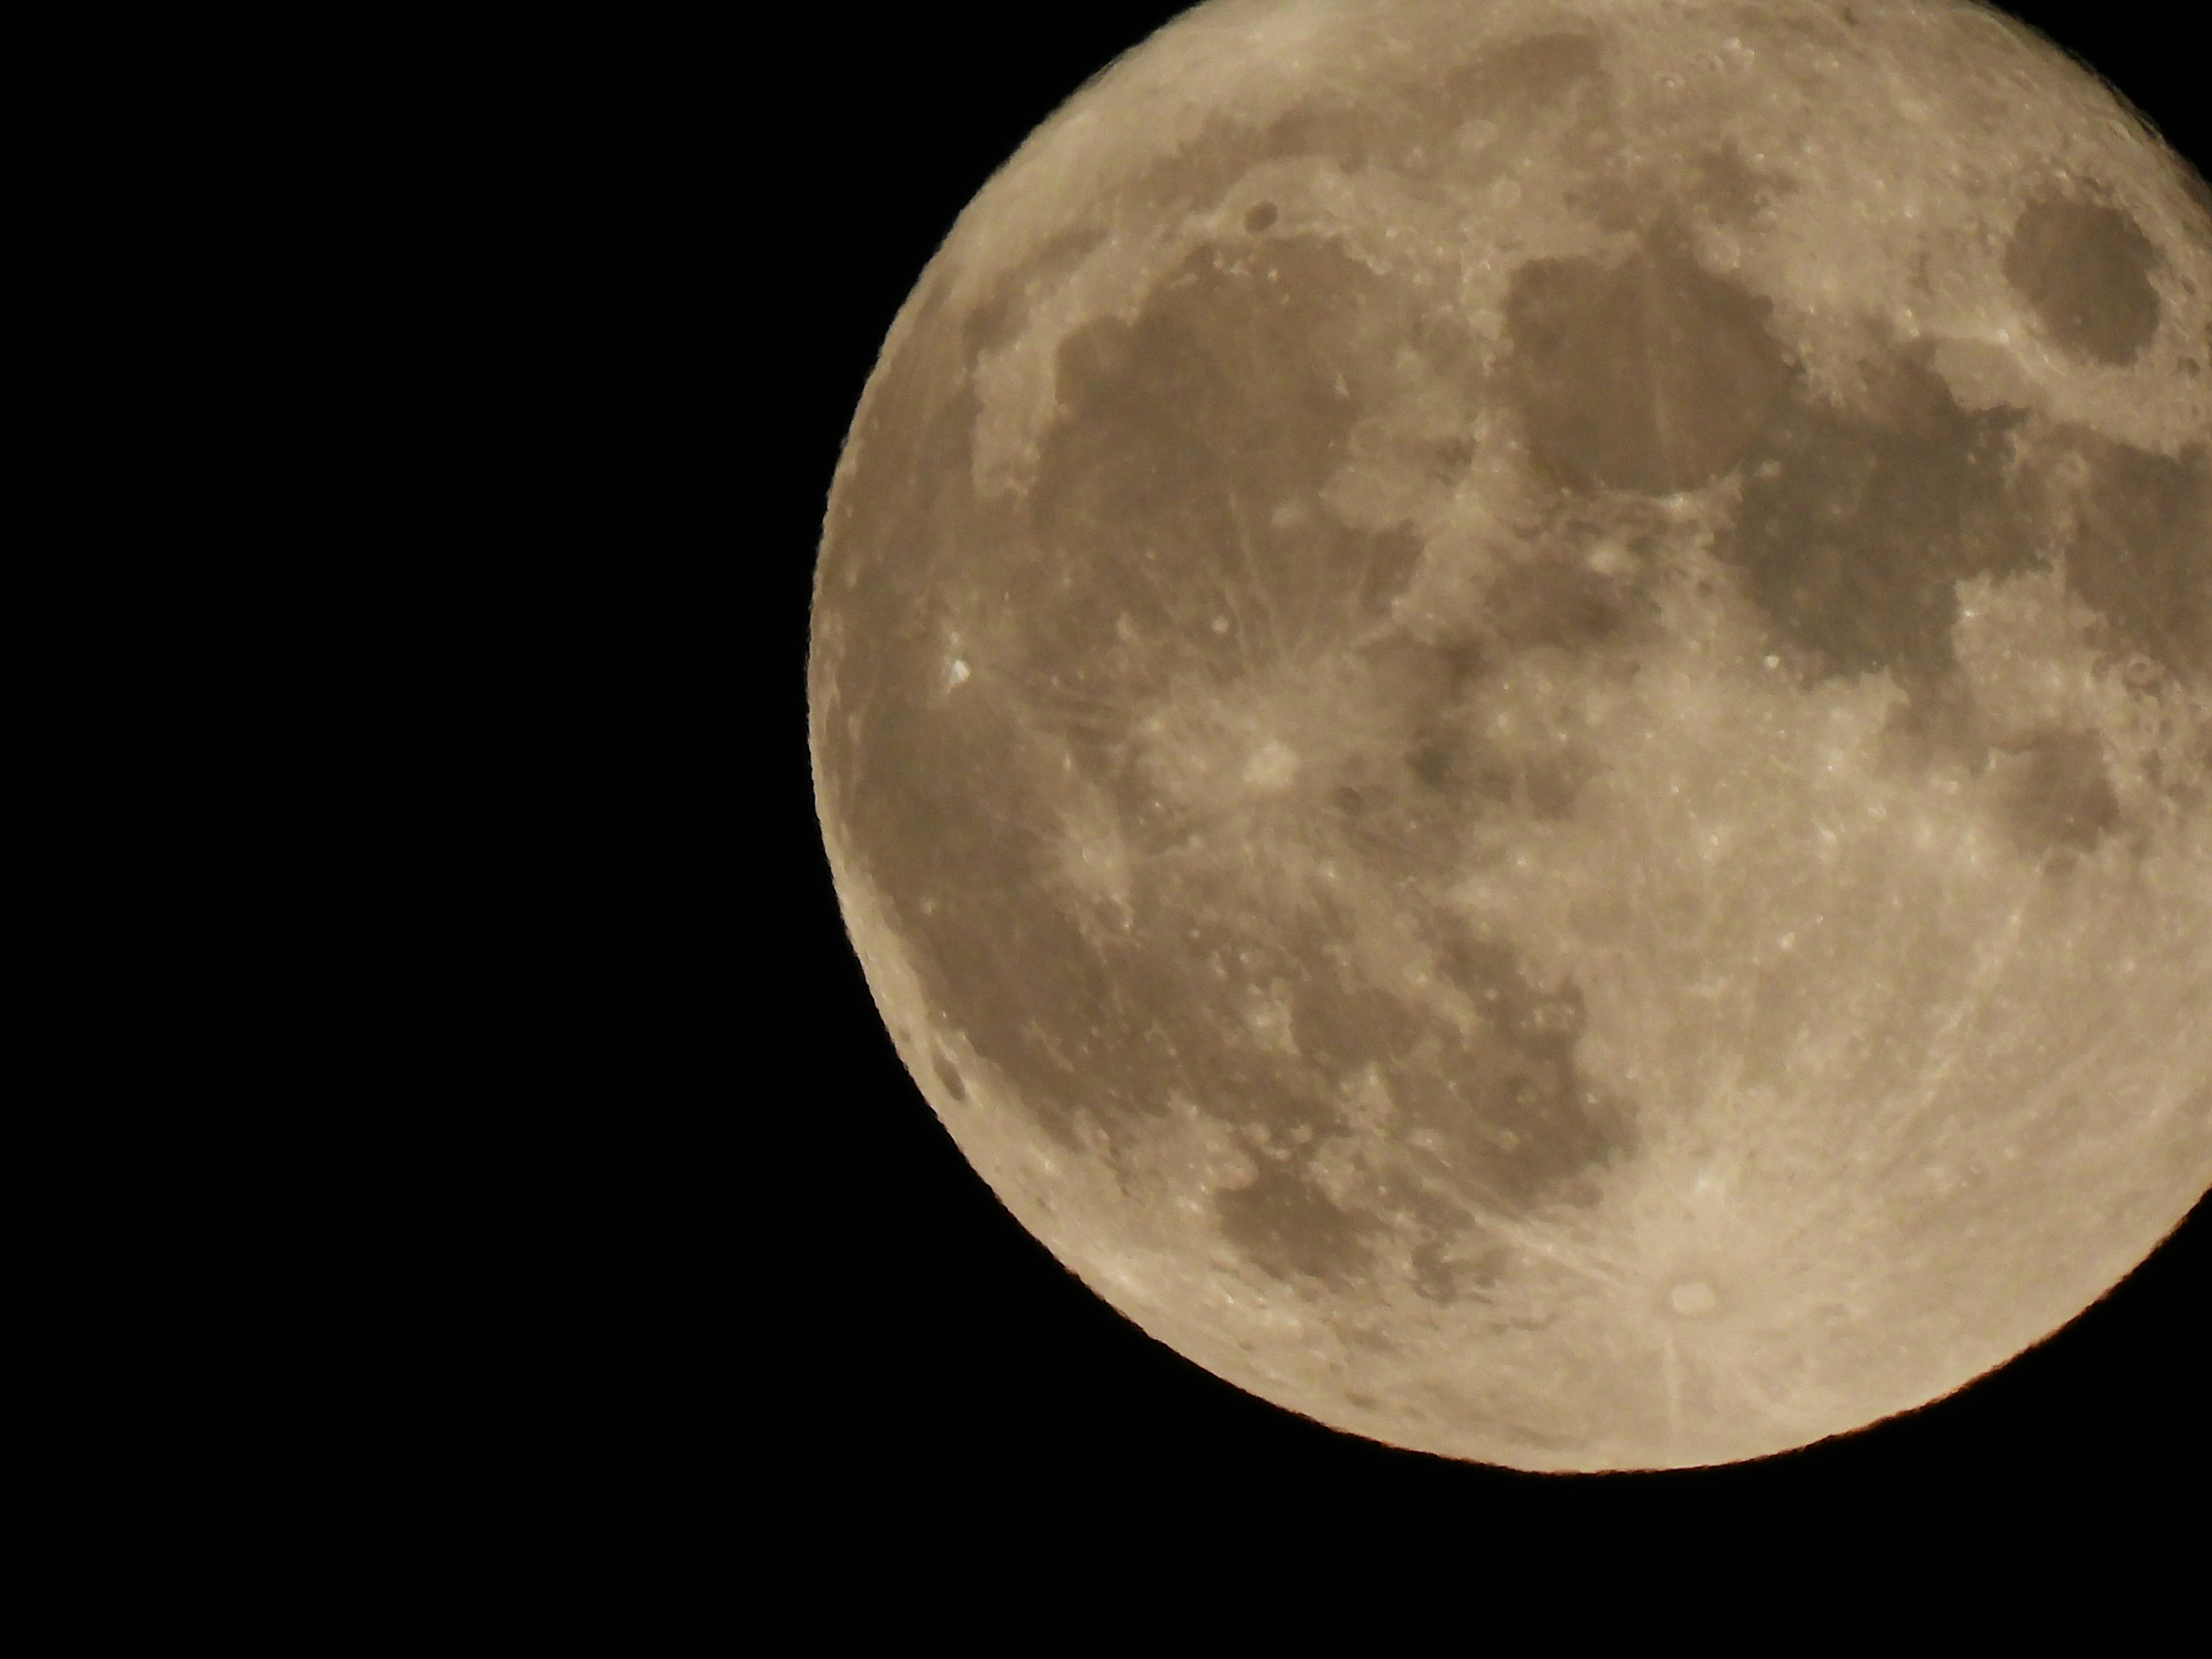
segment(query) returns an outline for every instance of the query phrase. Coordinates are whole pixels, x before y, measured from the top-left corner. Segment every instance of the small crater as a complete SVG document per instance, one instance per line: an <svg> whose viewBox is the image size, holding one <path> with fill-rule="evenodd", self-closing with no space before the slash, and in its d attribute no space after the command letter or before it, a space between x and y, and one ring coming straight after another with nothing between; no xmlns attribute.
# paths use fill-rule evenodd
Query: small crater
<svg viewBox="0 0 2212 1659"><path fill-rule="evenodd" d="M1247 233L1256 235L1265 233L1278 222L1279 210L1273 203L1263 202L1253 206L1245 215L1243 223Z"/></svg>
<svg viewBox="0 0 2212 1659"><path fill-rule="evenodd" d="M1668 1304L1676 1314L1686 1318L1701 1318L1711 1315L1718 1306L1717 1297L1711 1285L1701 1280L1690 1280L1674 1285L1669 1292Z"/></svg>
<svg viewBox="0 0 2212 1659"><path fill-rule="evenodd" d="M1270 739L1257 748L1247 760L1241 776L1247 787L1261 793L1278 793L1288 788L1297 777L1301 764L1296 752L1279 739Z"/></svg>
<svg viewBox="0 0 2212 1659"><path fill-rule="evenodd" d="M2132 216L2119 208L2048 194L2028 205L2015 227L2003 262L2006 279L2033 310L2046 332L2062 349L2102 364L2121 367L2135 361L2154 337L2161 318L2161 302L2150 275L2161 263L2158 249Z"/></svg>

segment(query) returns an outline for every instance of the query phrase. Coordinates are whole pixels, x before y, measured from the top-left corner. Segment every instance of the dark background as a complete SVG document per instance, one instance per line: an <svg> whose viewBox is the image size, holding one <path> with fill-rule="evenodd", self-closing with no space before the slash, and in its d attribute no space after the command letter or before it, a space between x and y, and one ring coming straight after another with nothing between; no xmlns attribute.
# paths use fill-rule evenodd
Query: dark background
<svg viewBox="0 0 2212 1659"><path fill-rule="evenodd" d="M778 940L765 955L805 1054L797 1148L769 1181L785 1188L792 1308L772 1338L776 1434L799 1444L805 1504L821 1518L859 1522L938 1510L955 1494L1039 1520L1136 1503L1194 1515L1449 1512L1512 1528L1701 1514L1785 1517L1865 1503L1941 1527L1966 1509L2071 1530L2158 1499L2190 1502L2212 1463L2202 1321L2212 1279L2204 1210L2112 1295L2049 1341L1944 1403L1856 1435L1752 1465L1651 1476L1534 1477L1396 1451L1327 1430L1243 1394L1153 1342L1095 1297L1014 1224L944 1133L895 1055L846 940L811 814L802 673L811 564L830 477L853 411L892 317L961 209L1031 130L1099 69L1182 9L1169 5L955 5L801 19L796 50L775 53L780 95L805 112L767 167L795 256L772 276L785 362L768 473L742 482L772 501L770 529L747 559L769 581L760 618L775 641L766 799L742 803L748 819L764 808L773 839ZM2202 170L2207 153L2203 82L2151 9L2100 4L2013 7L2119 86Z"/></svg>

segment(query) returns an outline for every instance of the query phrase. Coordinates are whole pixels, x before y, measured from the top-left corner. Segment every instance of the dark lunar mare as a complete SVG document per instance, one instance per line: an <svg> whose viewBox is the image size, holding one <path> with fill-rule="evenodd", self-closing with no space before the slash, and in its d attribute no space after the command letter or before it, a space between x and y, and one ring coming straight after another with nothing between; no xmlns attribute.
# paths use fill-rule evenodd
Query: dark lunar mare
<svg viewBox="0 0 2212 1659"><path fill-rule="evenodd" d="M1444 872L1464 823L1486 811L1565 810L1572 783L1540 769L1500 772L1422 735L1454 696L1480 696L1486 660L1477 647L1376 646L1363 683L1399 743L1316 803L1302 830L1315 851L1357 867L1369 891L1397 891L1465 1015L1452 1018L1374 983L1347 947L1358 921L1321 899L1225 878L1245 854L1234 842L1182 842L1138 763L1137 721L1164 699L1219 696L1269 665L1316 661L1375 627L1419 551L1409 532L1346 526L1320 495L1395 348L1428 352L1443 374L1463 373L1464 337L1325 241L1266 237L1249 246L1204 248L1161 284L1133 322L1099 321L1070 337L1058 359L1059 418L1025 497L979 501L970 486L974 401L945 369L944 319L928 315L881 372L826 548L822 601L842 647L819 666L823 787L914 956L932 1005L1048 1130L1071 1139L1085 1122L1131 1146L1180 1097L1237 1127L1252 1150L1253 1179L1218 1196L1223 1231L1269 1272L1343 1281L1369 1270L1380 1215L1415 1215L1419 1284L1436 1296L1479 1288L1480 1261L1446 1247L1474 1212L1595 1195L1585 1177L1633 1146L1632 1111L1590 1087L1573 1060L1583 1016L1574 987L1536 985L1510 945L1463 940L1430 918L1423 878ZM1125 916L1089 914L1057 878L1055 830L1072 782L1061 758L1110 800L1135 848ZM1506 643L1594 641L1614 631L1620 597L1577 579L1528 578L1513 603ZM1346 1091L1379 1085L1395 1105L1391 1146L1364 1159L1354 1192L1327 1188L1312 1161L1344 1128ZM948 624L976 613L1011 619L1003 651L954 691L945 684ZM1288 1048L1252 1029L1255 997L1286 1007Z"/></svg>
<svg viewBox="0 0 2212 1659"><path fill-rule="evenodd" d="M2031 561L2030 544L2013 475L2012 435L2028 418L2022 410L1964 410L1918 349L1895 349L1866 365L1870 387L1863 409L1840 409L1797 390L1781 402L1747 452L1741 506L1722 550L1784 643L1814 678L1890 671L1908 691L1917 691L1954 668L1952 630L1958 618L1957 582L1975 574L2017 572Z"/></svg>
<svg viewBox="0 0 2212 1659"><path fill-rule="evenodd" d="M1678 238L1662 231L1619 262L1596 257L1531 261L1516 271L1507 304L1511 389L1531 453L1541 468L1569 485L1667 495L1702 487L1731 471L1757 436L1789 380L1788 362L1765 325L1767 307L1741 289L1705 274Z"/></svg>
<svg viewBox="0 0 2212 1659"><path fill-rule="evenodd" d="M2163 306L2151 277L2163 262L2156 246L2132 216L2116 206L2050 192L2035 198L2019 217L2008 243L2003 266L2007 280L2028 302L2048 335L2064 349L2087 361L2120 367L2135 362L2157 335Z"/></svg>
<svg viewBox="0 0 2212 1659"><path fill-rule="evenodd" d="M2088 468L2088 482L2075 503L2063 559L2069 588L2097 613L2114 645L2146 654L2178 678L2200 684L2212 681L2212 444L2194 447L2178 458L2159 455L2084 432L2073 432L2065 441Z"/></svg>

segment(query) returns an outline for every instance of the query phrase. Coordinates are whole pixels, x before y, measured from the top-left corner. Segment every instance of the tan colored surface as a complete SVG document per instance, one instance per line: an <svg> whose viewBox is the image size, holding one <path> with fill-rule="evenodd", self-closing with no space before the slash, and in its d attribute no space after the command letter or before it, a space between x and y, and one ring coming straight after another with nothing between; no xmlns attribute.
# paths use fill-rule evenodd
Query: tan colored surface
<svg viewBox="0 0 2212 1659"><path fill-rule="evenodd" d="M1947 1392L2057 1328L2140 1261L2212 1182L2212 234L2178 164L2061 57L1984 12L1939 4L1220 3L1174 24L1041 129L965 215L893 329L837 475L819 572L811 693L819 807L848 923L902 1054L960 1145L1022 1221L1114 1304L1200 1364L1280 1404L1390 1443L1528 1468L1664 1467L1758 1455L1856 1426Z"/></svg>

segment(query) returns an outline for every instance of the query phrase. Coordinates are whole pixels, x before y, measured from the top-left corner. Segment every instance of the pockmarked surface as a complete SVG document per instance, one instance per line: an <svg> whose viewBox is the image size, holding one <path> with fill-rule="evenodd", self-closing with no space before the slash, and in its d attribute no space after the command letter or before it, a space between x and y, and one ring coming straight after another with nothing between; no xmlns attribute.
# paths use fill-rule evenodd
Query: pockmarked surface
<svg viewBox="0 0 2212 1659"><path fill-rule="evenodd" d="M1972 4L1835 0L1215 0L1112 68L1035 135L965 213L892 329L835 480L817 581L810 690L818 809L848 924L900 1053L962 1148L1021 1220L1114 1306L1200 1364L1280 1405L1387 1443L1536 1469L1707 1464L1796 1446L1938 1398L2054 1330L2128 1273L2212 1181L2212 195L2106 88L2024 28Z"/></svg>

